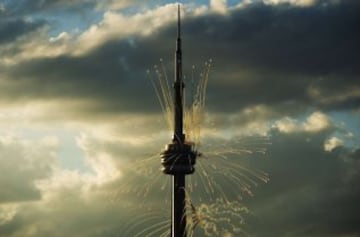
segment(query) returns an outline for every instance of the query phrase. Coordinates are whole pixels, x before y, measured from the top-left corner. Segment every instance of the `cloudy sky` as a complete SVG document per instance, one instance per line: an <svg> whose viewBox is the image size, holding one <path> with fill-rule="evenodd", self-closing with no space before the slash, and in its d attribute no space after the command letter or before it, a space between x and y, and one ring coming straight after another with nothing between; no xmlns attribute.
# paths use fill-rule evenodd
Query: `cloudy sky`
<svg viewBox="0 0 360 237"><path fill-rule="evenodd" d="M178 2L163 0L74 0L0 0L0 237L107 237L158 236L167 229L169 214L169 177L161 175L159 152L171 138L149 77L156 77L154 65L162 65L171 81L176 33L176 11ZM200 148L204 155L197 168L204 176L191 179L196 190L188 191L202 221L197 230L197 236L243 236L243 231L251 236L266 237L360 237L360 79L360 2L355 0L190 0L181 2L185 84L191 84L189 77L198 79L206 61L212 59ZM226 204L216 199L224 195L230 200ZM265 183L263 171L271 178Z"/></svg>

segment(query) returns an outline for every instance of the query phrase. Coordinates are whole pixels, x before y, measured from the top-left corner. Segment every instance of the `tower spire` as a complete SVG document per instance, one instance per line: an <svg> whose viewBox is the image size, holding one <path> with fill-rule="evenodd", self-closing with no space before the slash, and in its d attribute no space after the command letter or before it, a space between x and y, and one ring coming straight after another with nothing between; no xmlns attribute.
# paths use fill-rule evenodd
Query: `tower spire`
<svg viewBox="0 0 360 237"><path fill-rule="evenodd" d="M184 85L182 75L182 60L181 37L181 28L180 3L178 6L178 15L177 38L176 44L175 61L175 78L174 89L175 95L174 106L175 110L174 117L174 135L173 140L179 143L184 143L185 137L183 133L183 91Z"/></svg>
<svg viewBox="0 0 360 237"><path fill-rule="evenodd" d="M181 38L181 23L180 8L180 4L178 4L178 35L177 33L178 38Z"/></svg>

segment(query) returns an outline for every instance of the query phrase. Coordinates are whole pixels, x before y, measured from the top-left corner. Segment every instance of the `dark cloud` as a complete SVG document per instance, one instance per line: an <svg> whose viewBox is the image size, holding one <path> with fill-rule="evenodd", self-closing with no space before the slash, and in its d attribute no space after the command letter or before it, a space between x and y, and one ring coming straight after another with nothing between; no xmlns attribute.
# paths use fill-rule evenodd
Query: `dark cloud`
<svg viewBox="0 0 360 237"><path fill-rule="evenodd" d="M359 35L355 29L360 20L358 14L359 4L349 5L345 4L325 7L317 6L310 8L299 8L288 6L276 6L254 5L242 10L235 11L229 18L220 18L216 16L188 23L192 33L188 42L202 42L199 51L213 54L215 65L214 72L212 76L213 90L226 91L227 98L239 102L237 106L261 103L272 105L280 103L291 103L313 105L317 105L317 101L313 101L307 94L307 89L317 78L324 78L324 82L320 90L330 90L334 93L346 93L345 85L356 85L359 61L359 55L353 50L358 48ZM229 80L233 83L223 83Z"/></svg>
<svg viewBox="0 0 360 237"><path fill-rule="evenodd" d="M351 90L358 90L357 81L360 60L358 53L360 36L356 28L360 21L358 12L360 5L355 3L344 3L325 6L319 5L312 7L300 8L287 5L271 6L260 4L254 4L242 9L232 11L226 16L214 15L185 19L183 25L183 41L185 73L189 79L191 65L202 65L205 59L213 58L214 66L210 74L208 109L219 111L237 110L252 105L263 104L279 108L285 113L296 107L305 109L310 106L325 109L347 110L357 108L359 99L358 93L340 100L331 100L335 96L345 95ZM174 25L160 30L148 37L142 38L133 36L122 41L109 41L82 57L63 56L55 58L38 59L19 64L7 70L9 76L17 79L18 87L7 95L15 99L24 95L28 97L83 98L100 102L102 106L94 110L113 111L121 110L134 111L153 111L158 107L153 91L146 77L146 69L157 63L159 58L164 57L170 79L172 74L172 53L174 49ZM317 97L310 94L309 88L319 92ZM230 100L235 103L223 103Z"/></svg>
<svg viewBox="0 0 360 237"><path fill-rule="evenodd" d="M73 236L87 236L91 237L102 236L121 236L121 230L119 226L127 219L128 219L133 208L125 209L125 202L112 202L107 197L103 197L96 199L87 200L83 199L78 191L73 188L69 187L61 190L57 190L57 193L50 202L57 204L53 205L49 203L42 203L42 208L35 205L24 205L19 207L19 212L10 220L4 223L0 227L0 235L17 237L24 236L44 237L49 235L59 237L64 235ZM62 226L60 231L59 226Z"/></svg>
<svg viewBox="0 0 360 237"><path fill-rule="evenodd" d="M33 0L35 1L27 0L22 0L18 1L6 1L3 5L4 10L2 14L4 16L10 17L14 17L32 14L40 12L45 12L51 10L70 10L79 11L85 7L92 7L96 4L94 0L79 0L75 1L55 0Z"/></svg>
<svg viewBox="0 0 360 237"><path fill-rule="evenodd" d="M23 19L18 19L16 20L2 20L0 23L0 45L6 43L10 43L16 40L17 38L26 34L34 31L42 27L46 24L44 21L39 21L33 22L27 21Z"/></svg>
<svg viewBox="0 0 360 237"><path fill-rule="evenodd" d="M153 63L158 61L159 57L156 57L156 46L152 45L156 43L154 39L148 39L147 44L144 46L143 41L135 43L139 46L133 47L131 41L110 42L100 48L93 51L86 56L78 57L63 56L55 58L49 59L34 60L9 69L10 74L12 78L17 78L14 81L15 86L5 91L4 99L11 96L12 100L18 100L22 101L30 98L69 98L90 100L94 107L94 111L99 110L112 112L122 110L147 112L160 109L157 100L150 82L147 77L146 71L147 67L152 68ZM142 55L154 55L146 58Z"/></svg>
<svg viewBox="0 0 360 237"><path fill-rule="evenodd" d="M250 206L258 218L257 222L251 223L257 236L357 236L360 232L357 224L359 220L358 215L360 208L357 201L360 195L360 189L355 184L360 182L359 161L350 157L356 157L359 151L351 151L342 147L337 148L330 152L326 152L323 147L324 141L329 135L329 131L325 131L318 134L312 134L299 132L290 134L282 134L274 130L268 152L270 159L257 165L262 166L270 173L270 182L256 190L256 197L250 201Z"/></svg>

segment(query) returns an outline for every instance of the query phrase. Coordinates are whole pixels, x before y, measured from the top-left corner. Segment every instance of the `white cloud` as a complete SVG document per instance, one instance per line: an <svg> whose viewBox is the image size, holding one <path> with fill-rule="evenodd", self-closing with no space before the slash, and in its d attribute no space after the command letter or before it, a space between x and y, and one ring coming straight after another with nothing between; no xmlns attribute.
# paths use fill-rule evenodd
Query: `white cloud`
<svg viewBox="0 0 360 237"><path fill-rule="evenodd" d="M105 12L103 19L100 23L93 25L79 37L78 42L79 49L78 47L75 53L79 54L83 53L112 39L121 39L133 35L145 36L149 35L158 29L170 23L176 21L176 14L177 4L168 4L154 9L128 16L112 11Z"/></svg>
<svg viewBox="0 0 360 237"><path fill-rule="evenodd" d="M244 8L248 6L253 3L254 0L244 0L242 1L236 5L235 4L235 9L238 8Z"/></svg>
<svg viewBox="0 0 360 237"><path fill-rule="evenodd" d="M60 34L55 37L50 37L49 42L52 43L58 42L60 41L65 42L63 41L67 41L72 37L68 34L70 33L65 32L61 32Z"/></svg>
<svg viewBox="0 0 360 237"><path fill-rule="evenodd" d="M329 0L325 1L315 0L261 0L266 4L272 5L285 4L289 4L300 7L310 7L315 5L319 3L323 4L324 6L328 5L337 4L341 3L343 0Z"/></svg>
<svg viewBox="0 0 360 237"><path fill-rule="evenodd" d="M311 6L317 3L319 1L317 0L263 0L265 4L270 4L275 5L282 4L286 3L298 6L305 7Z"/></svg>
<svg viewBox="0 0 360 237"><path fill-rule="evenodd" d="M295 131L298 130L298 126L299 126L297 121L296 120L289 117L285 117L280 120L276 121L274 126L281 132L286 133L290 133Z"/></svg>
<svg viewBox="0 0 360 237"><path fill-rule="evenodd" d="M24 35L9 43L0 45L0 53L3 55L0 59L0 64L13 65L18 63L23 60L27 60L37 58L48 58L55 57L72 52L74 45L72 40L70 34L64 32L55 37L49 37L50 27L43 27L35 31Z"/></svg>
<svg viewBox="0 0 360 237"><path fill-rule="evenodd" d="M330 152L337 147L338 147L343 145L343 141L340 139L336 137L333 137L329 138L329 139L325 141L324 146L324 150Z"/></svg>
<svg viewBox="0 0 360 237"><path fill-rule="evenodd" d="M0 226L5 224L9 222L13 219L17 212L17 205L13 204L2 204L4 205L0 205Z"/></svg>
<svg viewBox="0 0 360 237"><path fill-rule="evenodd" d="M221 14L226 14L227 12L227 0L210 0L210 6L213 11Z"/></svg>
<svg viewBox="0 0 360 237"><path fill-rule="evenodd" d="M285 117L279 120L274 123L274 127L278 129L279 131L284 133L301 132L315 132L313 133L319 132L331 127L331 122L329 117L325 114L321 112L317 111L308 116L305 121L301 122L295 119L289 117Z"/></svg>
<svg viewBox="0 0 360 237"><path fill-rule="evenodd" d="M121 174L119 169L115 162L116 158L112 156L112 154L105 150L103 146L93 143L98 140L90 137L84 133L76 139L77 145L82 149L85 154L87 159L86 159L91 168L93 169L96 175L96 179L98 183L102 183L111 181L121 176Z"/></svg>
<svg viewBox="0 0 360 237"><path fill-rule="evenodd" d="M329 117L323 113L319 112L314 112L308 117L306 121L303 125L304 130L310 132L318 132L325 129L330 127L331 123Z"/></svg>

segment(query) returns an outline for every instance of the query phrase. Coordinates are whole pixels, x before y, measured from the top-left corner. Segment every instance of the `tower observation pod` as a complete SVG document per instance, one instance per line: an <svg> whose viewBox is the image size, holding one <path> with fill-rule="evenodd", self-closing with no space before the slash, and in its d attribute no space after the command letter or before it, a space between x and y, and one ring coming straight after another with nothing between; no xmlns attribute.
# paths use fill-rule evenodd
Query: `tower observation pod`
<svg viewBox="0 0 360 237"><path fill-rule="evenodd" d="M171 237L186 237L186 226L185 193L185 176L194 173L194 167L196 160L196 152L194 152L190 143L186 143L185 136L183 132L183 121L184 115L183 111L184 107L184 89L185 85L183 81L182 70L181 28L180 21L180 5L178 5L178 17L177 36L175 58L175 76L173 87L174 87L174 132L172 142L166 145L165 150L161 152L161 162L163 167L162 169L165 174L172 176L172 208L171 231Z"/></svg>

